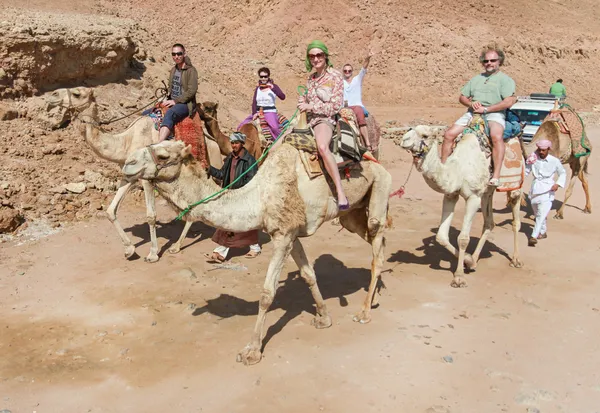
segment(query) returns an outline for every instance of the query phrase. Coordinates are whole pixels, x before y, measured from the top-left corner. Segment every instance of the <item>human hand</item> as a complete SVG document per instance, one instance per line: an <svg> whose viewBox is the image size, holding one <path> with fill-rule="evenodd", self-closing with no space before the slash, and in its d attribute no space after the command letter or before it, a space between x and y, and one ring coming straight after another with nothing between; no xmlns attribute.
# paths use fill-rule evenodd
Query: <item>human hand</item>
<svg viewBox="0 0 600 413"><path fill-rule="evenodd" d="M479 105L476 109L473 109L473 112L479 114L484 114L486 110L486 108L480 104Z"/></svg>
<svg viewBox="0 0 600 413"><path fill-rule="evenodd" d="M312 111L313 107L313 104L311 103L299 103L297 107L301 112Z"/></svg>
<svg viewBox="0 0 600 413"><path fill-rule="evenodd" d="M374 52L370 49L367 56L367 59L369 59L374 56Z"/></svg>
<svg viewBox="0 0 600 413"><path fill-rule="evenodd" d="M259 117L258 111L257 113L254 113L252 119L255 120Z"/></svg>
<svg viewBox="0 0 600 413"><path fill-rule="evenodd" d="M551 189L552 191L556 192L558 190L559 186L558 184L554 184Z"/></svg>
<svg viewBox="0 0 600 413"><path fill-rule="evenodd" d="M171 107L175 105L177 103L173 100L167 100L163 102L163 105L170 108Z"/></svg>
<svg viewBox="0 0 600 413"><path fill-rule="evenodd" d="M475 102L471 102L471 108L475 111L476 111L483 106L482 105L480 102L474 101ZM478 113L480 112L475 112Z"/></svg>

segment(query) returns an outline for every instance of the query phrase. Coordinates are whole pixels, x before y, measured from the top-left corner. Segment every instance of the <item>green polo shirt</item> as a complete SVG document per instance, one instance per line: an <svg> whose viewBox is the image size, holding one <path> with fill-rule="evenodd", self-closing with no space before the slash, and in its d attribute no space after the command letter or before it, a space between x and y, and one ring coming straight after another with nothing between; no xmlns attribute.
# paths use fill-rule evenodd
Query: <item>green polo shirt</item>
<svg viewBox="0 0 600 413"><path fill-rule="evenodd" d="M565 86L561 83L559 82L555 82L551 87L549 93L554 95L555 96L560 98L561 97L566 96L566 90Z"/></svg>
<svg viewBox="0 0 600 413"><path fill-rule="evenodd" d="M498 103L506 98L514 95L516 86L514 80L504 73L499 71L492 75L488 76L484 74L480 74L472 78L461 90L461 94L472 99L474 101L480 102L482 105L487 107Z"/></svg>

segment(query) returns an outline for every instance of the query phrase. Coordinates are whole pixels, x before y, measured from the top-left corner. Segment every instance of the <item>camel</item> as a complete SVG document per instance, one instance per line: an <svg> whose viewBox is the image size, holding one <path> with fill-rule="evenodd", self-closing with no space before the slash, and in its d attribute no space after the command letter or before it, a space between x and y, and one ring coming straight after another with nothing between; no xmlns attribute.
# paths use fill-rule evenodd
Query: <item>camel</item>
<svg viewBox="0 0 600 413"><path fill-rule="evenodd" d="M206 128L208 133L218 145L222 154L226 156L230 154L232 150L229 137L220 131L217 115L218 103L207 101L203 103L203 114L202 119L205 123ZM240 131L246 135L245 149L257 160L262 154L263 150L255 126L248 124L242 127Z"/></svg>
<svg viewBox="0 0 600 413"><path fill-rule="evenodd" d="M445 164L441 163L438 148L442 131L435 131L432 127L420 125L404 133L400 146L412 153L418 170L422 173L427 184L437 192L444 194L441 223L436 236L436 241L458 258L458 262L451 286L456 287L467 287L464 266L472 270L476 268L480 253L494 225L492 204L495 187L488 186L490 166L490 162L481 149L476 135L472 133L463 134L462 138ZM519 258L518 245L518 235L521 224L519 214L520 209L521 189L507 193L513 216L514 251L511 261L512 266L519 268L523 265ZM459 196L466 200L466 209L462 227L458 239L458 252L449 240L449 230ZM484 217L483 233L472 256L465 252L470 240L470 231L473 219L480 206Z"/></svg>
<svg viewBox="0 0 600 413"><path fill-rule="evenodd" d="M561 164L569 164L571 171L571 177L565 193L565 198L561 206L556 213L554 219L563 219L564 208L573 191L576 178L579 178L582 184L586 199L586 203L583 212L588 214L592 212L591 202L587 178L586 176L589 156L583 156L578 158L574 156L571 147L571 137L561 132L556 122L550 121L544 121L529 144L522 143L523 153L526 159L532 152L536 150L535 142L545 139L550 140L553 144L550 153L554 156L561 160Z"/></svg>
<svg viewBox="0 0 600 413"><path fill-rule="evenodd" d="M101 131L98 124L97 104L93 95L93 89L79 87L68 89L59 89L53 92L51 99L50 106L59 106L72 113L72 117L79 122L79 127L85 140L94 152L103 159L117 163L122 166L129 155L136 150L158 141L159 134L154 127L153 121L147 116L137 117L124 132L114 135ZM109 220L115 227L125 247L125 258L129 258L135 253L135 247L124 231L117 219L117 212L120 205L127 194L132 188L133 183L129 182L119 188L115 197L110 204L106 212ZM152 186L146 181L141 180L147 209L147 218L150 229L151 243L150 251L144 260L151 263L158 261L158 245L156 235L156 221L155 198ZM222 167L223 163L218 146L214 142L206 140L209 159L212 165L218 168ZM169 253L178 253L192 223L190 220L185 226L180 237L169 249Z"/></svg>
<svg viewBox="0 0 600 413"><path fill-rule="evenodd" d="M311 180L305 170L297 149L284 143L277 151L271 153L252 181L242 188L228 191L190 210L188 220L201 221L211 226L228 231L239 232L262 228L271 236L274 251L268 269L260 300L257 320L250 342L237 356L237 360L247 365L259 362L262 356L262 337L266 314L273 301L284 262L290 253L300 270L301 275L308 285L316 304L316 316L312 323L317 329L330 327L332 322L317 284L314 270L307 257L299 238L313 235L324 222L339 216L343 226L351 232L356 233L372 245L371 280L366 298L360 311L353 319L364 324L371 320L371 308L376 302L375 294L383 265L384 229L391 224L388 214L388 202L391 185L391 176L380 164L366 161L350 171L352 177L344 181L344 189L351 205L350 211L340 212L327 179L322 175ZM189 157L189 149L181 142L164 142L135 151L130 155L122 170L127 180L146 179L178 210L182 211L192 203L211 195L220 190L197 161Z"/></svg>

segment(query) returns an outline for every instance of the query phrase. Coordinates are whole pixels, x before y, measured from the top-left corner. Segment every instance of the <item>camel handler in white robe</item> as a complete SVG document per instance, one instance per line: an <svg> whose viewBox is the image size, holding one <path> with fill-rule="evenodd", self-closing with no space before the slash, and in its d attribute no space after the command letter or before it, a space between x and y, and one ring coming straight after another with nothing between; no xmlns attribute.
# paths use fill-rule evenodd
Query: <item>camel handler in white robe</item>
<svg viewBox="0 0 600 413"><path fill-rule="evenodd" d="M559 187L564 188L566 181L566 172L559 159L549 154L551 143L549 140L541 140L536 143L538 149L529 156L526 161L526 166L525 175L532 173L534 177L529 194L535 218L535 225L528 243L529 246L535 246L539 239L543 239L547 238L547 216L551 209L555 194ZM556 183L553 176L558 173L558 178Z"/></svg>

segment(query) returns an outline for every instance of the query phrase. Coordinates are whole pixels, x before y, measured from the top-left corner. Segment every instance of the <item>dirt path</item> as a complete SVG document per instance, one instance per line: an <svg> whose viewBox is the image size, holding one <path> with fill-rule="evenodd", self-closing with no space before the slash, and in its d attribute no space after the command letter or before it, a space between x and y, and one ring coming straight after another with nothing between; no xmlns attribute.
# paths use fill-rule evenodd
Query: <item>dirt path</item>
<svg viewBox="0 0 600 413"><path fill-rule="evenodd" d="M124 260L118 237L106 219L73 225L55 235L24 245L5 243L0 248L0 408L20 412L316 412L529 412L592 412L600 406L599 346L596 337L600 314L598 264L600 224L595 215L584 215L577 209L584 204L582 188L578 184L563 221L549 221L549 238L531 249L525 245L533 220L524 218L520 239L524 269L510 269L507 255L512 252L510 218L501 195L495 199L497 227L482 256L477 272L468 276L469 289L451 289L451 256L435 243L433 232L439 222L442 198L427 187L418 173L412 175L405 198L392 200L391 209L396 227L388 233L383 296L370 324L361 326L351 321L365 295L370 265L368 246L357 237L328 224L304 244L314 264L335 325L318 331L309 325L314 311L311 297L291 260L284 271L273 310L269 313L265 354L262 363L249 368L235 362L236 353L248 342L257 310L257 301L272 248L266 237L264 252L257 260L233 259L234 269L218 268L204 262L203 254L213 249L212 230L196 223L184 251L175 257L164 252L183 227L164 204L159 205L161 261L156 264ZM142 206L129 199L120 218L138 242L138 253L144 257L149 248ZM408 174L409 156L388 141L384 142L384 161L399 186ZM593 206L600 206L599 149L591 156L590 173ZM478 216L471 235L479 235L482 219ZM600 134L598 127L590 131L594 142ZM455 226L464 208L462 202Z"/></svg>

